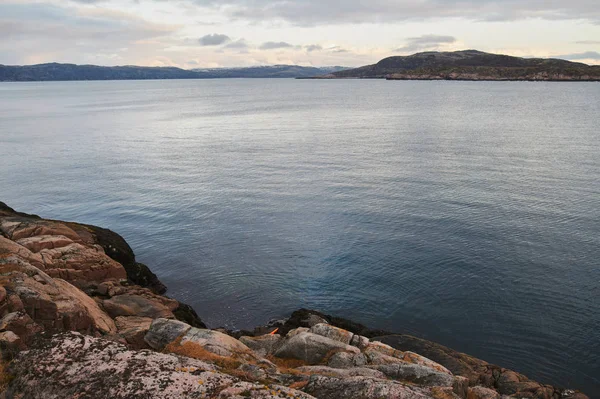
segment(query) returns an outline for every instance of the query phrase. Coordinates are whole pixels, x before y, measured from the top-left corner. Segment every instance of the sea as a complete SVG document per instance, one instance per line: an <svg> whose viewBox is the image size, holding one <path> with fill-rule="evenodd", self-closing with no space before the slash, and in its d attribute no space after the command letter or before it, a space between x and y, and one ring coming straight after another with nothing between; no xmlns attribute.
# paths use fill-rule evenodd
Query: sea
<svg viewBox="0 0 600 399"><path fill-rule="evenodd" d="M421 337L517 371L542 382L579 389L593 397L600 398L600 83L249 79L200 80L0 83L0 200L20 211L107 227L126 237L140 261L147 264L169 288L168 295L192 305L209 326L245 330L305 307L361 322L369 326Z"/></svg>

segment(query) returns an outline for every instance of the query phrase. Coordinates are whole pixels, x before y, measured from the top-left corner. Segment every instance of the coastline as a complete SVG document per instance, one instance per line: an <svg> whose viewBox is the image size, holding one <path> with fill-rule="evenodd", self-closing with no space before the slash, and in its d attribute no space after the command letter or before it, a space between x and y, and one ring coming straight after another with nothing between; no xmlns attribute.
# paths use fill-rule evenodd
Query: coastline
<svg viewBox="0 0 600 399"><path fill-rule="evenodd" d="M19 212L0 202L0 267L2 279L0 294L0 339L3 359L7 362L5 397L61 397L65 384L71 393L91 389L109 389L101 384L109 375L94 375L99 385L74 378L67 381L64 373L53 374L40 359L60 352L60 360L73 363L94 361L96 368L114 367L115 359L102 357L90 352L91 348L137 359L127 370L131 373L155 377L170 373L160 392L182 392L189 389L185 378L190 373L177 368L203 368L218 376L214 389L205 391L199 397L231 397L248 391L254 397L311 397L354 397L371 398L369 392L392 392L398 396L475 399L509 397L542 398L587 398L583 393L537 383L518 373L486 362L435 343L410 336L371 329L359 323L307 309L298 310L287 319L275 321L250 331L209 330L191 307L165 296L166 288L147 266L137 262L131 248L120 235L104 228L76 223L51 220ZM136 397L126 387L132 377L125 375L112 395L116 397ZM155 369L156 364L174 361L170 354L176 354L181 364L171 369ZM149 384L139 388L141 397L176 397L161 394L156 396ZM140 355L157 356L156 363L139 361ZM187 362L195 366L181 366Z"/></svg>

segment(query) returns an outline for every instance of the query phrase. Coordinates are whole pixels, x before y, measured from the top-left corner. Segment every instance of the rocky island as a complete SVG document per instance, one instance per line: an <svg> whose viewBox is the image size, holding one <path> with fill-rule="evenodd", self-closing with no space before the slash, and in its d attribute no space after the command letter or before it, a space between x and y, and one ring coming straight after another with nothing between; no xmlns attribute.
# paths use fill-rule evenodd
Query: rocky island
<svg viewBox="0 0 600 399"><path fill-rule="evenodd" d="M466 50L451 52L423 52L408 56L395 56L386 58L375 64L353 69L336 72L319 77L326 79L353 78L366 78L396 80L464 80L487 81L600 81L600 66L592 66L585 64L558 59L526 58L487 53L475 50Z"/></svg>
<svg viewBox="0 0 600 399"><path fill-rule="evenodd" d="M370 329L358 323L305 309L296 311L287 319L273 321L252 331L231 331L207 328L192 308L164 295L167 290L147 266L137 262L132 250L122 237L108 229L76 223L49 220L16 211L0 202L0 301L1 397L51 399L84 398L262 398L379 399L383 398L496 399L504 398L583 399L588 397L577 391L537 383L518 373L419 338Z"/></svg>

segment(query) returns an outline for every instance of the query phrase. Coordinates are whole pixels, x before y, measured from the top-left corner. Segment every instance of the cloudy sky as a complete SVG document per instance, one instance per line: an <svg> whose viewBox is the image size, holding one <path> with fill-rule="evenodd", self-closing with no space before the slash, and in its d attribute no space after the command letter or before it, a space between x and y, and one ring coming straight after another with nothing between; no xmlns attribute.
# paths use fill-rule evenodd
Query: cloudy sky
<svg viewBox="0 0 600 399"><path fill-rule="evenodd" d="M119 65L179 66L185 68L282 64L359 66L375 62L387 56L411 54L418 51L472 49L530 57L558 57L600 65L600 0L249 0L0 0L0 64L30 64L48 62L62 62Z"/></svg>

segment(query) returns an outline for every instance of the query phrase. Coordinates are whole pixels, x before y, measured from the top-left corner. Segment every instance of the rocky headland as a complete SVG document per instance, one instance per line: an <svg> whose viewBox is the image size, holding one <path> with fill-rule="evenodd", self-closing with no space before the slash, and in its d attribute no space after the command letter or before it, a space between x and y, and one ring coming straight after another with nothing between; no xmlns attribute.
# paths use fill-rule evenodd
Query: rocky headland
<svg viewBox="0 0 600 399"><path fill-rule="evenodd" d="M586 64L559 59L526 58L487 53L475 50L466 50L451 52L437 52L433 51L418 53L408 56L393 56L384 59L375 64L331 73L317 78L326 79L353 78L366 78L396 80L453 80L478 81L600 81L600 66L591 66Z"/></svg>
<svg viewBox="0 0 600 399"><path fill-rule="evenodd" d="M495 399L506 398L583 399L588 397L579 392L537 383L520 374L422 339L370 329L358 323L305 309L298 310L286 319L273 321L252 331L230 331L207 328L192 308L164 295L166 289L148 267L136 261L132 250L122 237L109 230L83 224L50 220L18 212L0 202L0 346L2 359L1 398L77 399L94 398L322 398L377 399L386 398Z"/></svg>

